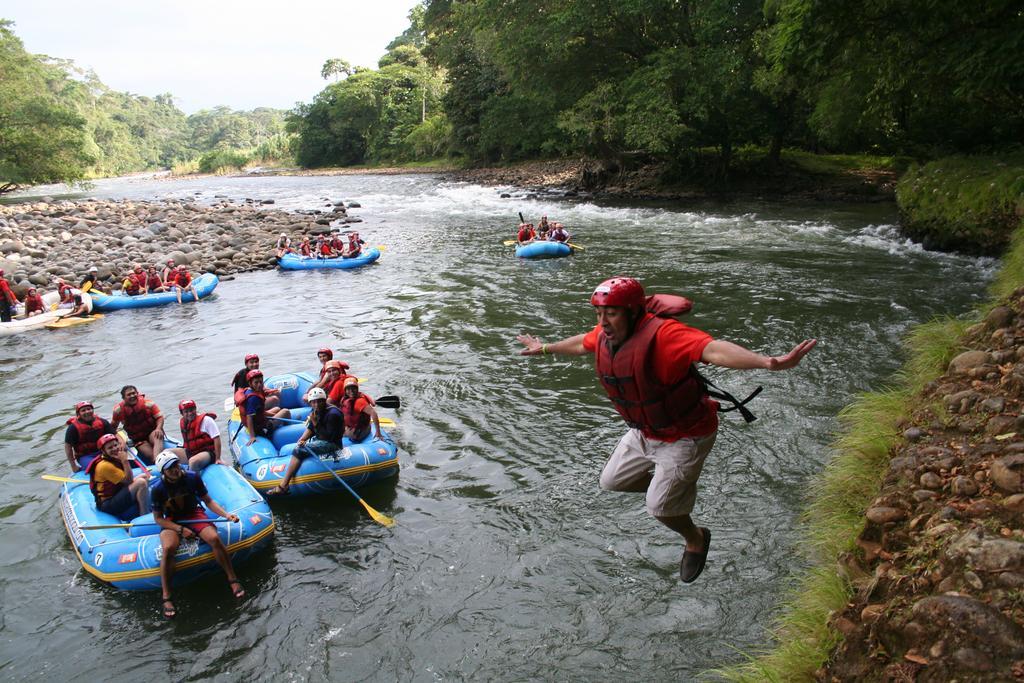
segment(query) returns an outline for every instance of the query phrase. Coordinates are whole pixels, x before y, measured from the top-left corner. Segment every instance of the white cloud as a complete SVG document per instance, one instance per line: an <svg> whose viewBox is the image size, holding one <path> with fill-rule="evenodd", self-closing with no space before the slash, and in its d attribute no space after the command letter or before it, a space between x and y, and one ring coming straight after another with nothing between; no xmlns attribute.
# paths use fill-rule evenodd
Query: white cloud
<svg viewBox="0 0 1024 683"><path fill-rule="evenodd" d="M342 57L354 65L375 67L387 44L408 26L407 15L418 0L294 0L284 3L261 0L179 0L173 3L150 0L127 2L111 0L26 0L3 10L0 16L15 21L14 30L29 51L74 61L79 67L92 68L108 87L150 96L170 91L186 113L223 104L239 110L263 106L290 108L297 101L308 101L327 84L319 75L321 64L330 57Z"/></svg>

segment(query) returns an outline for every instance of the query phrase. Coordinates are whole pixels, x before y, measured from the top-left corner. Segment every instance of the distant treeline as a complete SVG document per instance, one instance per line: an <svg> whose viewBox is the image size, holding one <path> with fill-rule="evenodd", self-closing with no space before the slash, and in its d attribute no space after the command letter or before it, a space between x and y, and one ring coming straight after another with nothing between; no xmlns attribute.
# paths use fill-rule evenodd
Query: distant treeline
<svg viewBox="0 0 1024 683"><path fill-rule="evenodd" d="M21 185L57 181L68 181L183 165L196 170L212 171L225 164L239 165L255 157L269 158L289 155L283 111L266 108L245 112L219 107L187 116L174 105L170 93L151 98L115 91L104 85L94 72L81 70L70 61L29 54L12 30L12 22L0 20L0 193Z"/></svg>
<svg viewBox="0 0 1024 683"><path fill-rule="evenodd" d="M710 149L724 170L740 146L760 146L775 161L784 146L820 151L907 155L924 159L948 154L999 151L1024 141L1024 12L1020 0L996 0L968 5L952 0L869 0L852 4L813 0L426 0L411 12L410 28L392 43L378 70L350 70L342 59L325 64L325 76L345 77L290 114L289 129L298 134L298 161L307 166L409 160L435 156L457 156L476 162L572 155L611 159L652 159L685 168Z"/></svg>

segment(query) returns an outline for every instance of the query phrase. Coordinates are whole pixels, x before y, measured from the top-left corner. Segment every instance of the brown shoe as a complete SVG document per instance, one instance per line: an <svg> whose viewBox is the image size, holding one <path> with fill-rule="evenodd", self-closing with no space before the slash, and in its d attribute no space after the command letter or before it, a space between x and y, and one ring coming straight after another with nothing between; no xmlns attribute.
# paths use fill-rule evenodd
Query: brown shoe
<svg viewBox="0 0 1024 683"><path fill-rule="evenodd" d="M704 546L702 552L693 552L684 550L680 563L680 578L685 583L692 583L699 577L705 566L710 546L710 532L708 528L700 527L704 541Z"/></svg>

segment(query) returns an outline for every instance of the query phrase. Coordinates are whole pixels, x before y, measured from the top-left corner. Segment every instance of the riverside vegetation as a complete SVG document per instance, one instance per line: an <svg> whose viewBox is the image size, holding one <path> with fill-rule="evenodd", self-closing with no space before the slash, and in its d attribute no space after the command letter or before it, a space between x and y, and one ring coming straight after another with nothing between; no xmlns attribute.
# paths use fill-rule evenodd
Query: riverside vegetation
<svg viewBox="0 0 1024 683"><path fill-rule="evenodd" d="M942 319L918 327L908 336L909 360L889 389L861 396L839 416L844 428L835 445L837 454L814 487L804 520L804 544L811 567L797 580L776 628L777 646L745 664L716 672L724 678L737 681L1012 680L1024 675L1024 424L1019 412L1024 398L1024 193L1020 192L1024 166L1003 160L978 158L941 161L913 170L899 186L902 213L925 216L936 241L963 240L964 216L996 216L999 220L972 233L983 236L973 251L999 244L1011 244L991 291L991 303L966 319ZM965 186L986 185L987 204L978 201L978 194L958 191Z"/></svg>

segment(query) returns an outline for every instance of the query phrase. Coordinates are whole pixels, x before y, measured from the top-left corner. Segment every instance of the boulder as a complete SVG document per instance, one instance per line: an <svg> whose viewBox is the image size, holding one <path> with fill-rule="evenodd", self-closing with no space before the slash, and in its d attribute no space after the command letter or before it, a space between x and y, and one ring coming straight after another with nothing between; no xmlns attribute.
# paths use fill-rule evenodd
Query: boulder
<svg viewBox="0 0 1024 683"><path fill-rule="evenodd" d="M949 374L964 373L971 369L991 363L990 355L984 351L973 350L964 352L953 358L949 365L948 370Z"/></svg>
<svg viewBox="0 0 1024 683"><path fill-rule="evenodd" d="M1021 474L1024 469L1024 454L1015 454L1002 457L993 461L990 470L990 477L999 489L1007 493L1019 493L1024 491L1024 485Z"/></svg>

